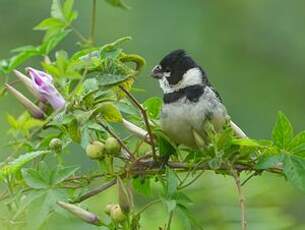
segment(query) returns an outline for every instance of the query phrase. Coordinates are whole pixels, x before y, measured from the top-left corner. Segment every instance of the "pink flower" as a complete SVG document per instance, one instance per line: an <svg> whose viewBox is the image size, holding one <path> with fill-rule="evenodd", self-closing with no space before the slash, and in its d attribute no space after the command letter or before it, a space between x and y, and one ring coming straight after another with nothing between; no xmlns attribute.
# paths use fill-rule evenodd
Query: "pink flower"
<svg viewBox="0 0 305 230"><path fill-rule="evenodd" d="M40 71L30 67L29 66L26 70L31 79L30 79L26 76L20 72L16 70L14 72L18 79L23 82L30 92L38 99L42 102L44 103L48 102L52 107L55 110L60 110L64 108L66 103L65 99L63 97L57 90L54 85L52 76L42 71Z"/></svg>

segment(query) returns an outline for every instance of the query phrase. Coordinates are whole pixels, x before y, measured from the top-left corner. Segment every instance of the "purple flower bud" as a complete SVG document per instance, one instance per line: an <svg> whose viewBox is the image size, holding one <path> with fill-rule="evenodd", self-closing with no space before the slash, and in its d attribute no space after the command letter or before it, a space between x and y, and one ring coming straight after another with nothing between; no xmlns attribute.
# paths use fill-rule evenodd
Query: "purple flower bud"
<svg viewBox="0 0 305 230"><path fill-rule="evenodd" d="M17 90L8 84L5 84L7 89L22 105L30 112L33 117L39 119L43 119L45 116L43 111Z"/></svg>
<svg viewBox="0 0 305 230"><path fill-rule="evenodd" d="M30 76L32 80L32 84L33 90L35 90L39 95L39 99L43 102L47 102L52 106L54 110L59 110L63 109L66 103L65 99L62 96L57 90L54 85L52 76L42 71L37 70L33 68L29 67L28 69L27 67L27 72Z"/></svg>

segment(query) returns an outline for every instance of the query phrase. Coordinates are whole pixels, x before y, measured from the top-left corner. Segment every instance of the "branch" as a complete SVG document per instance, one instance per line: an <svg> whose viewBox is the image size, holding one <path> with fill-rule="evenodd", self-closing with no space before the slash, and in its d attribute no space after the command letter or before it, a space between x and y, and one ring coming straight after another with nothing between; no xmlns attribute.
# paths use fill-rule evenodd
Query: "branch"
<svg viewBox="0 0 305 230"><path fill-rule="evenodd" d="M149 123L148 117L146 111L133 95L124 88L125 87L120 86L119 87L126 95L134 104L139 109L142 114L147 130L149 136L150 142L152 149L152 153L154 161L155 160L157 160L157 158L155 148L154 140L151 129Z"/></svg>
<svg viewBox="0 0 305 230"><path fill-rule="evenodd" d="M111 187L115 184L116 184L116 179L114 179L102 185L101 186L94 189L82 195L78 198L72 201L71 203L79 203L85 200L102 192Z"/></svg>
<svg viewBox="0 0 305 230"><path fill-rule="evenodd" d="M240 210L240 214L241 228L242 230L246 230L247 228L246 218L245 213L245 198L243 193L242 186L240 180L240 176L238 171L233 169L232 168L232 173L233 177L234 177L238 192L239 198Z"/></svg>
<svg viewBox="0 0 305 230"><path fill-rule="evenodd" d="M103 124L104 123L98 121L98 124L102 126L109 134L115 138L126 152L127 154L127 159L132 160L136 159L135 158L134 156L130 151L123 141L107 126Z"/></svg>

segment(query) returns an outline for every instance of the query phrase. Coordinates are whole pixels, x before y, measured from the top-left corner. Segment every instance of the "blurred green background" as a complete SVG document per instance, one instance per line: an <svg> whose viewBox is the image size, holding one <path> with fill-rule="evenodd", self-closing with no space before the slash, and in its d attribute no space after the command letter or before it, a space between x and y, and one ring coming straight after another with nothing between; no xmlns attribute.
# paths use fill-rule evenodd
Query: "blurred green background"
<svg viewBox="0 0 305 230"><path fill-rule="evenodd" d="M234 0L229 1L211 0L177 0L173 1L155 0L130 0L126 2L133 7L128 11L110 7L103 1L98 1L97 30L97 43L101 45L128 34L134 39L125 46L129 52L137 53L145 57L147 64L137 83L137 87L144 88L147 92L136 95L142 100L151 96L162 96L157 81L152 80L149 76L150 69L168 52L177 48L185 48L207 71L210 79L221 94L232 117L246 132L250 136L256 138L269 138L278 110L282 110L289 118L297 131L305 129L305 94L304 90L305 82L305 10L305 0L258 0L254 1ZM251 181L245 187L248 220L250 229L305 229L305 220L304 215L305 195L290 186L284 179L271 175L264 175ZM198 222L206 229L238 229L239 213L238 202L233 181L222 176L206 173L187 193L195 203L190 207ZM29 44L39 44L43 34L31 29L42 20L49 16L50 0L39 1L35 0L0 0L0 59L9 57L13 48ZM154 206L143 218L143 229L156 229L167 221L164 218L166 210L164 206ZM23 108L8 96L0 98L0 132L4 133L8 127L5 120L5 113L18 114ZM79 18L75 24L83 33L88 33L92 1L76 0L76 7L79 12ZM45 229L74 229L95 229L87 225L80 225L71 218L71 225L61 225L62 217L51 218ZM88 207L100 214L107 200L116 200L111 190L95 199L88 201ZM60 47L72 51L77 50L76 38L70 35ZM184 229L178 217L174 217L174 229ZM2 146L7 142L6 136L2 135L0 141ZM137 200L141 204L145 199L139 195Z"/></svg>

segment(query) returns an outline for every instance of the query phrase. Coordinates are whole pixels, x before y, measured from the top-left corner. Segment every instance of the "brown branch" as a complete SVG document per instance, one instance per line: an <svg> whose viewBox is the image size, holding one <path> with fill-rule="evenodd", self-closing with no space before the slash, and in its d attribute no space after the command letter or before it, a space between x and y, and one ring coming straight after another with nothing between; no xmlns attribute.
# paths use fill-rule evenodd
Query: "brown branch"
<svg viewBox="0 0 305 230"><path fill-rule="evenodd" d="M150 143L152 148L152 152L153 158L156 162L157 158L155 147L154 140L151 129L148 118L146 111L143 107L131 93L127 91L124 87L120 86L119 87L126 95L134 104L136 106L137 106L141 113L143 117L148 134L150 139Z"/></svg>
<svg viewBox="0 0 305 230"><path fill-rule="evenodd" d="M102 123L103 122L98 121L98 124L102 126L106 131L118 141L121 146L128 154L127 158L130 160L135 160L135 157L134 156L125 144L121 139L121 138L114 133L110 128Z"/></svg>
<svg viewBox="0 0 305 230"><path fill-rule="evenodd" d="M78 198L72 201L71 203L79 203L83 201L100 193L111 187L115 184L116 184L116 179L114 179L110 181L96 188L95 188L92 190L82 195Z"/></svg>

